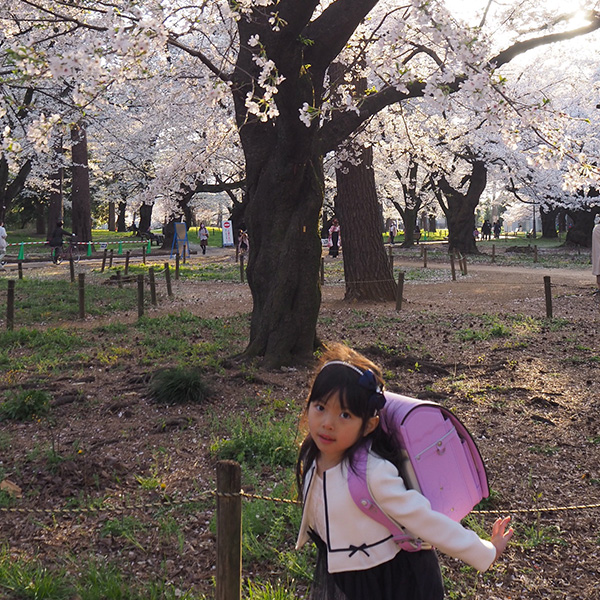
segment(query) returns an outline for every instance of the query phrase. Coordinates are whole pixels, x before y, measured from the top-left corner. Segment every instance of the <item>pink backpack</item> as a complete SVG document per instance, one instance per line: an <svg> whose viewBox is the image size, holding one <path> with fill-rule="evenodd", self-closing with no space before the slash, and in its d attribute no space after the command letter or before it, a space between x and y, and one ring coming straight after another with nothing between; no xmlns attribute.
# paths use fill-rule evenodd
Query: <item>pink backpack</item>
<svg viewBox="0 0 600 600"><path fill-rule="evenodd" d="M434 402L426 401L386 392L386 403L380 414L381 423L385 431L395 435L402 449L401 474L408 488L417 490L429 500L433 509L445 514L457 522L463 519L481 500L489 495L486 471L480 454L471 436L466 428L451 411ZM421 542L408 535L377 506L368 488L366 477L367 458L369 447L365 444L355 454L354 468L349 469L349 489L355 503L368 516L388 528L397 544L404 550L415 551L420 550Z"/></svg>

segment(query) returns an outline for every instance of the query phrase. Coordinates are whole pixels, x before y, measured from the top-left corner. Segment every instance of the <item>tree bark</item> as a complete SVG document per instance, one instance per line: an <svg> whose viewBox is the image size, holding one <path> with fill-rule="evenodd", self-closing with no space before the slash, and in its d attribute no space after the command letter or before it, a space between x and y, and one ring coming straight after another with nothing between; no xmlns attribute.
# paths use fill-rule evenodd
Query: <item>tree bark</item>
<svg viewBox="0 0 600 600"><path fill-rule="evenodd" d="M346 291L345 300L372 301L393 301L396 297L396 286L381 234L380 207L377 199L374 172L372 166L373 152L371 146L363 149L360 165L350 165L347 170L336 170L337 192L336 213L340 221Z"/></svg>
<svg viewBox="0 0 600 600"><path fill-rule="evenodd" d="M447 219L449 236L449 251L457 250L463 254L478 254L478 250L473 233L475 228L475 211L479 203L480 198L485 188L487 180L487 169L484 162L480 160L473 160L471 173L468 177L469 185L465 194L450 185L445 176L441 176L438 182L439 190L447 202L438 193L438 199Z"/></svg>
<svg viewBox="0 0 600 600"><path fill-rule="evenodd" d="M153 205L151 204L142 203L139 209L139 217L140 215L138 233L145 233L150 229L151 225L152 213L153 209Z"/></svg>
<svg viewBox="0 0 600 600"><path fill-rule="evenodd" d="M126 201L119 201L118 205L116 225L118 232L127 232L126 217L126 211L127 205Z"/></svg>
<svg viewBox="0 0 600 600"><path fill-rule="evenodd" d="M542 229L542 238L551 239L555 239L558 237L558 233L556 223L557 216L560 210L559 208L546 208L543 206L539 206Z"/></svg>
<svg viewBox="0 0 600 600"><path fill-rule="evenodd" d="M31 160L26 160L20 168L13 180L9 184L9 171L8 162L3 153L0 157L0 220L4 221L9 210L13 200L24 188L26 179L31 171L32 165Z"/></svg>
<svg viewBox="0 0 600 600"><path fill-rule="evenodd" d="M72 230L79 242L91 242L91 205L87 140L86 131L84 125L79 123L71 127L72 153Z"/></svg>

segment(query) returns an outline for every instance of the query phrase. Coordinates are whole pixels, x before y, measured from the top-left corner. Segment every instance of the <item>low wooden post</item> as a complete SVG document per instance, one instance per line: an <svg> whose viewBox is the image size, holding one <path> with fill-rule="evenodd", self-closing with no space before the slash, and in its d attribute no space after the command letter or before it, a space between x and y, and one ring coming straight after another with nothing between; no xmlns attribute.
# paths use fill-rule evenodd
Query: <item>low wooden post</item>
<svg viewBox="0 0 600 600"><path fill-rule="evenodd" d="M18 264L18 279L21 280L23 279L23 265L22 261L19 261Z"/></svg>
<svg viewBox="0 0 600 600"><path fill-rule="evenodd" d="M320 282L322 286L323 286L325 282L324 265L324 259L325 258L321 257L320 270Z"/></svg>
<svg viewBox="0 0 600 600"><path fill-rule="evenodd" d="M455 260L455 256L454 251L450 251L450 255L451 273L453 282L454 281L456 281L456 275Z"/></svg>
<svg viewBox="0 0 600 600"><path fill-rule="evenodd" d="M75 270L73 258L72 256L69 257L69 261L70 279L71 283L75 283Z"/></svg>
<svg viewBox="0 0 600 600"><path fill-rule="evenodd" d="M164 265L165 271L165 275L167 290L168 295L170 298L173 294L172 290L171 277L170 270L170 266L168 262L165 262Z"/></svg>
<svg viewBox="0 0 600 600"><path fill-rule="evenodd" d="M176 258L175 271L175 279L178 280L179 278L180 262L180 258L179 253L176 253L175 258Z"/></svg>
<svg viewBox="0 0 600 600"><path fill-rule="evenodd" d="M245 273L244 268L245 256L244 254L240 254L240 273L241 283L245 283Z"/></svg>
<svg viewBox="0 0 600 600"><path fill-rule="evenodd" d="M153 267L149 267L149 277L151 297L151 301L153 306L157 305L156 289L155 276L155 272Z"/></svg>
<svg viewBox="0 0 600 600"><path fill-rule="evenodd" d="M401 271L398 276L398 280L396 300L396 311L400 311L402 307L403 292L405 273Z"/></svg>
<svg viewBox="0 0 600 600"><path fill-rule="evenodd" d="M103 273L104 272L106 263L108 250L106 249L104 249L103 253L103 257L101 267L101 273Z"/></svg>
<svg viewBox="0 0 600 600"><path fill-rule="evenodd" d="M113 257L114 251L112 248L109 253L109 268L112 268L113 262Z"/></svg>
<svg viewBox="0 0 600 600"><path fill-rule="evenodd" d="M553 314L552 304L551 285L551 280L550 276L544 276L545 299L546 307L546 318L552 318Z"/></svg>
<svg viewBox="0 0 600 600"><path fill-rule="evenodd" d="M144 313L144 277L142 273L137 276L137 287L138 309L138 318L142 317Z"/></svg>
<svg viewBox="0 0 600 600"><path fill-rule="evenodd" d="M423 267L426 268L427 268L428 265L427 264L428 257L427 256L427 248L425 247L423 247Z"/></svg>
<svg viewBox="0 0 600 600"><path fill-rule="evenodd" d="M216 600L240 600L241 594L242 549L241 498L241 467L236 461L219 461L217 465L217 535L216 548L217 552L216 565Z"/></svg>
<svg viewBox="0 0 600 600"><path fill-rule="evenodd" d="M491 262L494 263L495 263L496 252L496 248L494 243L492 246L492 253Z"/></svg>
<svg viewBox="0 0 600 600"><path fill-rule="evenodd" d="M185 266L186 262L186 245L184 244L182 252L182 262Z"/></svg>
<svg viewBox="0 0 600 600"><path fill-rule="evenodd" d="M78 276L78 287L79 309L79 319L85 319L85 273L80 273Z"/></svg>
<svg viewBox="0 0 600 600"><path fill-rule="evenodd" d="M147 248L144 244L144 246L142 246L142 250L143 262L144 266L146 264L146 260Z"/></svg>
<svg viewBox="0 0 600 600"><path fill-rule="evenodd" d="M127 276L128 274L129 265L130 257L130 251L128 250L126 251L125 266L124 275Z"/></svg>
<svg viewBox="0 0 600 600"><path fill-rule="evenodd" d="M12 331L14 327L14 319L15 297L15 280L8 280L7 297L6 327L8 330Z"/></svg>
<svg viewBox="0 0 600 600"><path fill-rule="evenodd" d="M122 281L121 272L120 270L117 270L116 275L117 280L118 288L122 289L123 285Z"/></svg>

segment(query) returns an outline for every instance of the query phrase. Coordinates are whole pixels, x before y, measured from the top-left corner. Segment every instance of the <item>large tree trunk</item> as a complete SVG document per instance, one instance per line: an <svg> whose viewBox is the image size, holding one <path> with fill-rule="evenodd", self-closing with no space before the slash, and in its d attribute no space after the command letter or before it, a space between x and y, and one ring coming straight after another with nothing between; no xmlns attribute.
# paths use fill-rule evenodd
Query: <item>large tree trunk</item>
<svg viewBox="0 0 600 600"><path fill-rule="evenodd" d="M442 176L439 181L439 188L446 200L446 204L438 193L438 199L447 219L449 235L449 251L457 250L463 254L476 254L478 251L473 233L475 228L475 211L479 203L480 198L485 188L487 180L487 169L484 162L479 160L472 160L472 171L468 178L469 186L465 194L450 185L446 178Z"/></svg>
<svg viewBox="0 0 600 600"><path fill-rule="evenodd" d="M76 235L79 242L91 242L91 205L87 140L85 127L79 123L71 127L72 153L72 230Z"/></svg>
<svg viewBox="0 0 600 600"><path fill-rule="evenodd" d="M23 190L27 178L31 170L32 166L31 160L26 160L11 183L8 182L9 178L9 169L8 162L3 153L0 157L0 220L4 221L14 198Z"/></svg>
<svg viewBox="0 0 600 600"><path fill-rule="evenodd" d="M126 232L127 230L126 217L126 213L127 203L124 201L119 201L118 206L116 223L117 231L120 232Z"/></svg>
<svg viewBox="0 0 600 600"><path fill-rule="evenodd" d="M319 270L322 249L317 227L322 200L322 158L314 155L304 166L287 159L295 144L290 140L285 152L273 152L270 158L258 172L248 171L250 201L244 213L249 234L249 255L247 273L253 299L250 342L245 352L246 357L265 356L265 366L277 366L311 359L315 348L316 325L320 304Z"/></svg>
<svg viewBox="0 0 600 600"><path fill-rule="evenodd" d="M373 151L370 146L363 150L361 164L336 171L337 192L336 213L340 221L346 289L345 300L394 300L396 296L396 287L388 258L385 252L381 229L380 208L377 199L374 172L372 166Z"/></svg>
<svg viewBox="0 0 600 600"><path fill-rule="evenodd" d="M141 233L146 233L150 229L152 216L153 205L144 203L140 206L139 213L140 218L139 221L139 227L138 231Z"/></svg>
<svg viewBox="0 0 600 600"><path fill-rule="evenodd" d="M589 248L591 247L592 233L594 223L595 211L591 211L589 210L568 211L569 216L573 219L574 225L567 231L566 243Z"/></svg>
<svg viewBox="0 0 600 600"><path fill-rule="evenodd" d="M558 233L556 223L557 216L559 212L560 208L548 208L541 205L539 209L541 218L542 230L542 238L553 239L558 238Z"/></svg>

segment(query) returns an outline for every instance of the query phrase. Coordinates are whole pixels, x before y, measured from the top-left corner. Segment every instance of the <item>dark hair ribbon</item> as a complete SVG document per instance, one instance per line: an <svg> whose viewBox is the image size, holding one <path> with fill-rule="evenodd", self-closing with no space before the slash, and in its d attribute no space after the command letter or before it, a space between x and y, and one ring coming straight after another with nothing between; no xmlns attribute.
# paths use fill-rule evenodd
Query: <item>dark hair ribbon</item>
<svg viewBox="0 0 600 600"><path fill-rule="evenodd" d="M380 411L385 406L386 400L382 388L379 384L375 375L371 370L368 369L363 372L358 381L360 386L372 392L372 394L368 401L374 410Z"/></svg>

